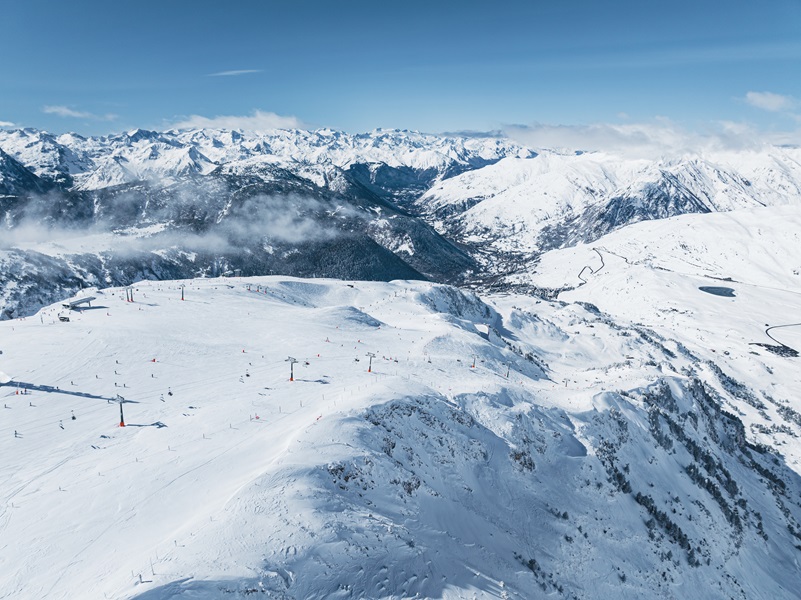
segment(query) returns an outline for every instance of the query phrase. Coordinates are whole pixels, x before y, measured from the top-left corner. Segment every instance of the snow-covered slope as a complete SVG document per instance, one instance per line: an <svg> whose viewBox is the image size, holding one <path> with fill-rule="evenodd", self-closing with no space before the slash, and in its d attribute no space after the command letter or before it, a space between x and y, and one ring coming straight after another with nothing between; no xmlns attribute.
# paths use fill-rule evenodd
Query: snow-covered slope
<svg viewBox="0 0 801 600"><path fill-rule="evenodd" d="M801 417L788 411L786 402L776 401L777 396L789 398L792 394L775 375L771 354L784 358L779 362L794 370L793 382L798 380L797 358L801 350L801 320L798 309L801 293L801 209L795 205L707 215L686 215L669 219L636 224L598 239L594 244L548 252L532 270L508 277L511 282L556 290L559 301L589 302L618 322L651 328L658 339L676 339L687 349L721 365L736 380L749 383L743 387L721 378L721 383L749 406L735 405L733 409L747 420L757 438L794 455L796 432L787 430L788 424L801 424ZM790 438L772 440L769 434L783 432Z"/></svg>
<svg viewBox="0 0 801 600"><path fill-rule="evenodd" d="M634 222L691 213L727 211L764 206L798 205L801 201L801 148L771 148L765 150L658 161L625 159L602 153L563 155L547 152L528 159L510 157L478 170L468 172L439 182L417 201L417 206L432 220L439 231L476 244L490 242L495 253L513 253L522 256L593 240L608 232Z"/></svg>
<svg viewBox="0 0 801 600"><path fill-rule="evenodd" d="M366 598L610 598L675 597L795 598L798 590L801 520L799 371L791 360L762 350L749 353L732 331L744 333L750 309L790 317L782 291L763 288L735 299L740 307L710 344L708 328L725 317L711 317L666 336L622 316L614 320L593 306L508 295L483 300L455 288L420 282L369 283L275 278L141 282L133 287L133 303L122 289L92 290L92 306L58 321L59 304L26 319L2 322L0 456L0 598ZM728 300L687 289L684 309L705 316ZM652 300L628 294L638 316L670 297L649 278ZM688 287L691 279L677 274L674 284ZM127 427L118 428L121 399ZM287 357L295 357L293 382Z"/></svg>
<svg viewBox="0 0 801 600"><path fill-rule="evenodd" d="M510 276L508 280L516 284L532 283L545 288L577 287L592 275L606 274L613 270L604 263L626 264L626 268L654 270L719 281L725 286L729 282L801 293L801 206L768 207L714 214L690 214L662 220L637 223L596 240L593 244L582 244L544 254L538 264L527 271Z"/></svg>
<svg viewBox="0 0 801 600"><path fill-rule="evenodd" d="M42 181L23 165L11 156L0 150L0 198L6 197L10 197L32 193L41 193L45 191L46 187Z"/></svg>

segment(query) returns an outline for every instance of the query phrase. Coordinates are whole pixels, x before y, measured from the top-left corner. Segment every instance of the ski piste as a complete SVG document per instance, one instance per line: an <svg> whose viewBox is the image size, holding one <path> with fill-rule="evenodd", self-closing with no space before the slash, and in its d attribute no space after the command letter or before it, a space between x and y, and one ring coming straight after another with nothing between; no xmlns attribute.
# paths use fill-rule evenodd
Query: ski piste
<svg viewBox="0 0 801 600"><path fill-rule="evenodd" d="M70 322L58 321L61 301L28 317L0 323L3 410L0 414L2 501L0 508L0 598L202 598L241 597L317 598L348 597L532 598L542 593L587 598L687 594L710 589L710 597L795 597L800 506L798 411L792 392L801 382L794 362L759 345L762 325L789 315L793 291L729 282L734 298L701 292L702 277L647 267L606 253L604 270L584 271L588 283L562 293L557 301L513 293L481 296L449 286L413 281L371 282L278 277L143 281L124 288L85 290L97 300L69 311ZM574 277L583 255L562 262L562 277ZM671 311L670 299L680 297L684 307Z"/></svg>

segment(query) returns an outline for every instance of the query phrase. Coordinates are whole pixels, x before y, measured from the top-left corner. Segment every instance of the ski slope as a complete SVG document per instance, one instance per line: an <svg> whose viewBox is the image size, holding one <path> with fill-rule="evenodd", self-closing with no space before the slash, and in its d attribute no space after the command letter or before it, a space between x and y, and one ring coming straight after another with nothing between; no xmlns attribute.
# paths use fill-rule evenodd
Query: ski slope
<svg viewBox="0 0 801 600"><path fill-rule="evenodd" d="M791 398L801 381L795 360L782 359L774 363L770 346L780 351L782 345L801 352L801 314L798 303L801 293L801 210L790 206L684 216L635 224L599 239L596 243L547 253L533 270L510 277L515 283L529 282L541 287L564 288L557 298L569 302L591 302L619 323L640 324L681 343L706 360L722 364L727 371L765 395ZM792 438L777 441L763 434L754 434L761 442L781 445L796 470L800 457ZM765 425L748 421L759 412L753 406L733 407L754 431ZM782 417L774 413L772 418L781 423ZM707 291L724 290L722 296Z"/></svg>
<svg viewBox="0 0 801 600"><path fill-rule="evenodd" d="M27 318L0 323L0 397L0 598L433 598L531 598L549 594L578 598L687 597L704 588L709 598L794 598L799 584L799 468L801 421L774 433L747 427L752 424L783 423L779 405L801 410L792 392L801 383L794 363L773 354L739 352L739 338L713 350L691 340L663 340L636 323L613 320L588 305L509 295L484 300L455 288L419 282L372 283L268 277L137 283L130 303L124 289L92 290L93 306L59 321L60 304ZM716 368L739 378L766 409L756 410L713 369L725 346L733 351ZM699 293L691 301L695 310L710 310L722 298ZM747 445L757 441L780 448L781 455ZM704 477L693 479L686 470L697 463ZM764 310L781 310L777 295ZM291 382L289 356L298 359ZM120 396L126 427L119 427ZM679 434L668 423L684 423Z"/></svg>

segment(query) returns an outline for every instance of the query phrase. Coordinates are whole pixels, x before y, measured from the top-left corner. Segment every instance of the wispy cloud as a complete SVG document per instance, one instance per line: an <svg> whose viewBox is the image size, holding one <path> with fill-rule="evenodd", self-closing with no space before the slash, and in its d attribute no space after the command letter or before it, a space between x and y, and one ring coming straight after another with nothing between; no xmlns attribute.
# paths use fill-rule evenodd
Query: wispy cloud
<svg viewBox="0 0 801 600"><path fill-rule="evenodd" d="M240 69L238 70L231 70L223 71L207 74L207 76L212 77L239 76L242 75L260 73L263 71L259 69Z"/></svg>
<svg viewBox="0 0 801 600"><path fill-rule="evenodd" d="M64 117L83 118L88 118L94 115L90 113L74 110L64 106L59 106L49 105L43 107L42 111L47 114L53 114Z"/></svg>
<svg viewBox="0 0 801 600"><path fill-rule="evenodd" d="M117 119L118 115L112 113L108 113L103 115L98 115L90 112L77 110L61 105L47 105L42 108L42 111L46 114L53 114L61 117L74 118L79 118L95 120L112 121Z"/></svg>
<svg viewBox="0 0 801 600"><path fill-rule="evenodd" d="M750 105L771 112L783 112L791 110L799 104L797 100L791 96L778 94L770 92L760 92L748 91L745 96L745 102Z"/></svg>
<svg viewBox="0 0 801 600"><path fill-rule="evenodd" d="M7 121L0 121L0 127L15 127L15 125L13 122Z"/></svg>
<svg viewBox="0 0 801 600"><path fill-rule="evenodd" d="M210 118L198 115L192 115L175 123L171 127L177 129L198 129L202 128L225 129L239 129L251 131L260 131L278 129L297 129L306 127L302 121L293 116L284 116L271 112L256 110L250 115L241 116L233 115L221 115Z"/></svg>
<svg viewBox="0 0 801 600"><path fill-rule="evenodd" d="M586 125L556 125L550 124L510 125L504 131L509 137L534 148L549 149L568 152L579 151L600 151L635 158L657 159L724 150L739 150L775 144L801 144L801 131L769 132L762 131L750 124L738 122L719 122L711 124L705 132L692 131L666 118L657 118L650 122L617 124L609 123L597 123Z"/></svg>

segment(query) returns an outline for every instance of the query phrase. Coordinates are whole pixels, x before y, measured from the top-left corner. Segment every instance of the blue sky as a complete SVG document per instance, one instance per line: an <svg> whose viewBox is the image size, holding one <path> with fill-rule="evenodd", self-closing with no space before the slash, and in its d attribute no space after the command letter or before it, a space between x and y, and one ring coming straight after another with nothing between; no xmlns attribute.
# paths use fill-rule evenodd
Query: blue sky
<svg viewBox="0 0 801 600"><path fill-rule="evenodd" d="M529 127L665 124L693 131L720 129L722 122L769 132L798 132L801 112L801 0L764 0L760 2L615 0L443 1L228 0L50 1L7 2L2 9L4 58L0 80L0 123L96 135L138 127L162 129L176 124L325 126L355 132L381 127L439 131L504 129L514 124Z"/></svg>

